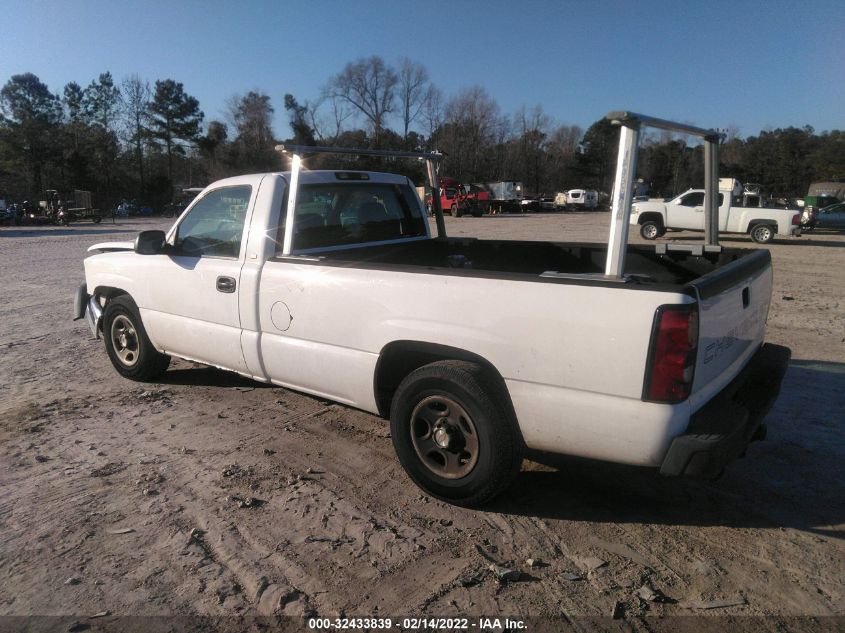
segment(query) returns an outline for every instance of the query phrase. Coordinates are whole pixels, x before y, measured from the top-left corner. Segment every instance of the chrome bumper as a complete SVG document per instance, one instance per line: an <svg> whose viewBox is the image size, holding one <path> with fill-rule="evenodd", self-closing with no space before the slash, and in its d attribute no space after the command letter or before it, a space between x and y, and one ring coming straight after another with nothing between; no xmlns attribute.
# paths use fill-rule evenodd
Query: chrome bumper
<svg viewBox="0 0 845 633"><path fill-rule="evenodd" d="M90 296L85 313L85 319L95 339L99 339L101 334L101 325L103 313L103 310L95 296Z"/></svg>
<svg viewBox="0 0 845 633"><path fill-rule="evenodd" d="M87 286L83 283L78 287L75 298L74 307L74 320L85 319L95 339L100 339L100 328L103 312L103 310L96 297L92 296L87 293Z"/></svg>

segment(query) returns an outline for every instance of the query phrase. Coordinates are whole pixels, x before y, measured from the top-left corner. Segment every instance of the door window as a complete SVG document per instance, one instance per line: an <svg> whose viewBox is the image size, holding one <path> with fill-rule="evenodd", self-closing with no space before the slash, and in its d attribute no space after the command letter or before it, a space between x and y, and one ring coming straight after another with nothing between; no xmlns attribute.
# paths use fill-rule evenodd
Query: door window
<svg viewBox="0 0 845 633"><path fill-rule="evenodd" d="M704 192L693 192L686 195L681 198L680 202L681 206L694 207L703 205L704 201Z"/></svg>
<svg viewBox="0 0 845 633"><path fill-rule="evenodd" d="M198 257L217 257L237 259L239 257L246 214L251 193L251 187L246 185L218 189L210 192L197 202L178 226L175 245L177 254Z"/></svg>

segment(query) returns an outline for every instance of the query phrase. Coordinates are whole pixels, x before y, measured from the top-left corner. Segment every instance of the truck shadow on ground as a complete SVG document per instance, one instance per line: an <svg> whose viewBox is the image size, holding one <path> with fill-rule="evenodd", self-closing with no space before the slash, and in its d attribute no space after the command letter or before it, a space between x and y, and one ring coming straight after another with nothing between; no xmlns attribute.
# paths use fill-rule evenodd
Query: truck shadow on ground
<svg viewBox="0 0 845 633"><path fill-rule="evenodd" d="M165 385L207 386L214 387L250 389L260 389L276 387L275 385L260 382L244 377L232 372L218 369L211 367L200 366L193 368L170 369L157 379L157 383Z"/></svg>
<svg viewBox="0 0 845 633"><path fill-rule="evenodd" d="M845 422L845 363L792 361L778 401L767 419L768 439L751 445L745 458L729 465L721 479L714 481L661 477L655 470L548 455L531 455L537 463L525 466L510 491L500 496L489 509L506 514L594 522L659 524L677 526L721 526L745 528L792 528L836 539L845 539L845 504L841 498L845 483Z"/></svg>

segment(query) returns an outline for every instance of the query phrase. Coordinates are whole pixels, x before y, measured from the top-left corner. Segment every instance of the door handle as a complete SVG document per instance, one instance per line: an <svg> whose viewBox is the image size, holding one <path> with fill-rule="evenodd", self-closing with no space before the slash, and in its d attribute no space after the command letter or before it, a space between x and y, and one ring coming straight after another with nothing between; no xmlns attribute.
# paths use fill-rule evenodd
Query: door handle
<svg viewBox="0 0 845 633"><path fill-rule="evenodd" d="M219 292L226 293L234 293L236 289L236 282L234 278L227 276L218 276L216 280L216 288Z"/></svg>

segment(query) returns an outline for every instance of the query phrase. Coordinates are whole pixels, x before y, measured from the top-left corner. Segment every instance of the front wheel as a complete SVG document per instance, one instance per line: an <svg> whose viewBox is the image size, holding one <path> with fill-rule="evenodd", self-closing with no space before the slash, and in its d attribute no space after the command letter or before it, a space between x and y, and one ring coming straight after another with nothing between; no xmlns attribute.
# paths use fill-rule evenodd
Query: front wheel
<svg viewBox="0 0 845 633"><path fill-rule="evenodd" d="M391 437L400 462L410 477L420 488L438 498L454 504L473 507L484 504L507 487L519 471L522 460L522 441L502 392L504 386L498 384L477 364L460 361L439 361L422 367L409 374L398 387L391 405Z"/></svg>
<svg viewBox="0 0 845 633"><path fill-rule="evenodd" d="M147 336L136 305L129 296L118 296L107 303L103 318L103 332L106 350L110 360L117 371L126 378L138 381L146 381L156 377L165 371L169 365L170 357L157 351Z"/></svg>
<svg viewBox="0 0 845 633"><path fill-rule="evenodd" d="M643 238L649 240L653 240L659 237L663 234L663 227L655 221L650 220L643 223L640 228L640 233Z"/></svg>
<svg viewBox="0 0 845 633"><path fill-rule="evenodd" d="M752 240L758 243L769 243L774 239L775 232L771 226L764 224L757 224L751 231L751 236Z"/></svg>

